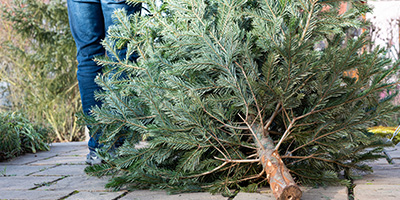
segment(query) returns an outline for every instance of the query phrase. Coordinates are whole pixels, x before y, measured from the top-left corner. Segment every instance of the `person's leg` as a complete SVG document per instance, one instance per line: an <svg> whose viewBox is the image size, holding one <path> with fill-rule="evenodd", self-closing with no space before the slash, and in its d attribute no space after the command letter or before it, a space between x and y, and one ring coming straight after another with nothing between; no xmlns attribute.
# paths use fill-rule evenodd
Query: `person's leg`
<svg viewBox="0 0 400 200"><path fill-rule="evenodd" d="M94 92L102 89L94 81L96 76L102 71L102 67L97 65L92 59L96 56L105 55L105 51L103 47L100 43L104 38L106 29L105 30L103 15L101 7L100 0L67 0L70 26L73 37L74 37L77 48L77 54L78 66L77 75L81 97L82 106L84 114L89 115L90 113L90 109L94 106L101 106L101 102L95 100ZM88 143L89 149L92 151L98 148L98 142L97 140L98 134L93 134Z"/></svg>
<svg viewBox="0 0 400 200"><path fill-rule="evenodd" d="M101 106L101 102L95 100L94 91L99 91L102 89L94 81L97 75L102 72L102 67L97 65L93 60L94 57L104 55L105 51L101 43L105 36L108 27L113 24L112 15L116 9L123 8L130 14L140 11L142 5L138 5L133 7L126 4L125 1L113 0L67 0L68 6L68 11L71 30L73 36L77 47L77 51L78 69L77 74L83 110L85 115L90 115L90 111L93 106ZM90 150L93 151L99 147L98 138L101 133L97 132L98 133L92 133L88 145ZM124 49L119 53L124 59Z"/></svg>

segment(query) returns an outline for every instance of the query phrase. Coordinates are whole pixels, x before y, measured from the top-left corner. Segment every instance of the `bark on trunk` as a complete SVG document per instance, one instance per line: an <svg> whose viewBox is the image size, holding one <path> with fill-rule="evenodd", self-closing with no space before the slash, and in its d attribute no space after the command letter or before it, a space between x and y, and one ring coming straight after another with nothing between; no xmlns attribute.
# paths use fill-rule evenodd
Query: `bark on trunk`
<svg viewBox="0 0 400 200"><path fill-rule="evenodd" d="M281 200L301 200L302 193L300 189L293 179L287 168L283 162L278 152L274 150L274 144L272 139L268 135L266 136L262 135L263 131L255 131L259 133L258 134L257 142L260 146L258 148L258 154L261 163L267 175L270 187L276 199Z"/></svg>

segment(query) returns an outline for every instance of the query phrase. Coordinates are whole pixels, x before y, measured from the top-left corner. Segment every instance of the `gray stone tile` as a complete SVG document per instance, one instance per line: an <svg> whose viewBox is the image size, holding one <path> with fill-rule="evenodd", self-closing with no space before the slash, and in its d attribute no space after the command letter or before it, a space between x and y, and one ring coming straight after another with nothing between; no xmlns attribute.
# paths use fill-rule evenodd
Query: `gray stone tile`
<svg viewBox="0 0 400 200"><path fill-rule="evenodd" d="M336 187L316 188L304 187L300 187L301 191L303 192L301 200L348 200L347 189L346 187ZM248 199L257 200L274 200L276 199L269 188L263 188L262 193L244 193L240 192L233 200L250 200Z"/></svg>
<svg viewBox="0 0 400 200"><path fill-rule="evenodd" d="M379 165L373 165L371 166L374 171L381 170L399 170L400 168L400 162L399 164L395 164Z"/></svg>
<svg viewBox="0 0 400 200"><path fill-rule="evenodd" d="M75 151L88 149L87 144L87 142L71 142L69 143L56 143L50 144L50 151L41 151L34 154L32 153L28 153L13 159L6 162L0 162L1 165L7 164L8 165L19 165L28 164L32 162L52 157L62 154L72 152L70 151Z"/></svg>
<svg viewBox="0 0 400 200"><path fill-rule="evenodd" d="M302 198L304 200L346 200L348 199L347 188L345 187L328 187L324 188L320 187L321 188L315 188L301 187L302 193L303 191Z"/></svg>
<svg viewBox="0 0 400 200"><path fill-rule="evenodd" d="M75 194L74 194L67 198L65 199L70 200L108 200L115 199L120 196L124 194L124 192L79 192Z"/></svg>
<svg viewBox="0 0 400 200"><path fill-rule="evenodd" d="M89 149L87 148L83 148L85 149L78 149L74 150L64 153L60 154L60 156L72 156L83 157L87 157L85 156L89 153Z"/></svg>
<svg viewBox="0 0 400 200"><path fill-rule="evenodd" d="M67 196L71 191L38 191L34 190L18 191L7 191L0 189L0 199L14 199L33 200L38 200L36 199L45 200L53 200L60 199L63 197Z"/></svg>
<svg viewBox="0 0 400 200"><path fill-rule="evenodd" d="M272 193L248 193L240 192L232 199L235 200L268 200L274 200L276 199Z"/></svg>
<svg viewBox="0 0 400 200"><path fill-rule="evenodd" d="M25 154L16 158L10 160L6 162L0 162L1 165L25 165L31 163L36 162L39 160L47 159L53 157L57 156L57 153L51 152L40 152L35 154L29 153Z"/></svg>
<svg viewBox="0 0 400 200"><path fill-rule="evenodd" d="M354 188L354 192L355 200L398 200L400 196L400 185L379 185L371 184L373 185L363 184L359 184Z"/></svg>
<svg viewBox="0 0 400 200"><path fill-rule="evenodd" d="M69 147L68 146L62 147L64 146L56 146L54 147L50 146L50 151L42 151L35 153L39 155L42 154L55 154L60 155L58 154L66 153L72 151L77 150L77 147L73 146Z"/></svg>
<svg viewBox="0 0 400 200"><path fill-rule="evenodd" d="M84 169L88 166L86 165L59 165L52 168L49 168L36 173L30 174L33 176L55 176L53 175L60 176L85 176L86 174L84 171Z"/></svg>
<svg viewBox="0 0 400 200"><path fill-rule="evenodd" d="M357 180L354 181L355 184L364 184L368 183L372 184L387 184L391 185L396 184L400 184L400 169L397 165L395 166L385 166L380 168L376 166L374 166L374 172L369 174L364 175L361 179Z"/></svg>
<svg viewBox="0 0 400 200"><path fill-rule="evenodd" d="M24 176L29 175L36 172L41 172L39 171L47 169L54 166L50 165L34 166L26 165L0 165L0 176Z"/></svg>
<svg viewBox="0 0 400 200"><path fill-rule="evenodd" d="M87 148L87 142L83 141L79 142L70 142L54 143L50 144L51 147L66 147L71 148L71 147L75 148L79 147L83 148L83 147Z"/></svg>
<svg viewBox="0 0 400 200"><path fill-rule="evenodd" d="M386 150L386 152L394 161L398 161L399 163L400 159L400 147L398 147L388 150Z"/></svg>
<svg viewBox="0 0 400 200"><path fill-rule="evenodd" d="M110 189L106 189L105 186L108 181L108 179L88 176L70 176L72 177L67 177L55 183L48 186L44 186L37 189L38 190L43 190L58 191L69 190L73 191L78 190L78 191L99 192L109 192L112 190Z"/></svg>
<svg viewBox="0 0 400 200"><path fill-rule="evenodd" d="M50 146L51 150L51 152L55 152L59 154L67 153L73 151L88 150L88 148L87 143L76 142L78 143L76 144L73 142L70 143L54 143Z"/></svg>
<svg viewBox="0 0 400 200"><path fill-rule="evenodd" d="M84 157L78 156L80 157L74 156L56 156L47 159L39 160L35 162L31 162L30 165L47 165L66 164L72 164L85 165L85 162L86 158Z"/></svg>
<svg viewBox="0 0 400 200"><path fill-rule="evenodd" d="M169 195L164 191L157 191L141 190L137 190L139 191L134 191L129 193L121 198L119 199L124 200L226 200L229 199L218 194L214 195L213 195L209 193L186 193L173 195Z"/></svg>
<svg viewBox="0 0 400 200"><path fill-rule="evenodd" d="M388 161L384 158L381 158L377 160L372 162L366 162L366 164L370 166L381 165L389 165Z"/></svg>
<svg viewBox="0 0 400 200"><path fill-rule="evenodd" d="M21 177L17 176L15 177L0 177L0 189L3 190L26 190L34 188L45 183L48 183L56 180L62 177L33 177L27 176Z"/></svg>
<svg viewBox="0 0 400 200"><path fill-rule="evenodd" d="M330 187L322 188L300 187L300 188L302 192L302 199L305 200L348 200L347 189L346 187ZM250 199L259 200L257 199L264 200L275 200L275 198L270 188L262 188L262 192L258 193L238 193L238 195L233 199L236 200L246 200Z"/></svg>

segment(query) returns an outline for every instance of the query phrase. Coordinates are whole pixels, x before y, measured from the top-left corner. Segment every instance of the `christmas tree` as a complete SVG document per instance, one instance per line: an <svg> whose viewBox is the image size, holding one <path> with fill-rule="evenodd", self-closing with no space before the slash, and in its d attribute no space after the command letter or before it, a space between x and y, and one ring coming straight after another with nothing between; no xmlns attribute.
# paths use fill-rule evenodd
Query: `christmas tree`
<svg viewBox="0 0 400 200"><path fill-rule="evenodd" d="M362 27L365 23L358 18L368 10L364 4L353 3L353 8L342 14L338 14L338 1L294 0L177 0L165 1L160 5L151 0L130 0L131 4L143 2L150 14L126 16L123 10L116 11L114 18L117 24L110 28L104 45L111 54L122 48L127 48L127 57L118 59L97 58L97 62L109 70L96 80L105 90L96 96L104 102L103 108L93 108L94 122L104 131L102 142L111 145L123 137L126 141L118 150L118 158L112 158L105 153L101 153L108 164L86 168L87 172L96 175L115 175L107 186L117 188L124 187L167 189L172 192L185 192L205 190L233 195L232 189L254 191L257 187L269 184L277 199L300 199L301 193L297 184L326 184L331 183L350 184L351 170L371 170L363 161L380 157L380 150L384 143L377 137L367 134L366 128L384 120L399 109L389 104L389 98L380 101L377 93L396 84L387 81L399 68L399 63L392 63L383 56L383 50L363 51L363 47L369 42L366 33L354 38L348 37L348 31ZM143 137L149 141L146 147L134 148ZM357 70L357 77L346 77L348 70ZM136 52L140 58L135 62L129 59ZM348 179L338 178L343 171ZM321 42L325 44L323 48L316 48Z"/></svg>

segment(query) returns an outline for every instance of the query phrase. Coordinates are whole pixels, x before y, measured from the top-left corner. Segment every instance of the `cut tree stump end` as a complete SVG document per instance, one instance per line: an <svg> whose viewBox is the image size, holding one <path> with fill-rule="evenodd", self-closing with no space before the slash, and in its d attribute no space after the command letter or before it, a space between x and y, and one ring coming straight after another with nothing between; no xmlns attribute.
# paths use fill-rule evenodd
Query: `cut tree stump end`
<svg viewBox="0 0 400 200"><path fill-rule="evenodd" d="M291 185L286 187L285 187L283 191L278 199L279 200L300 200L302 195L302 192L297 185Z"/></svg>

